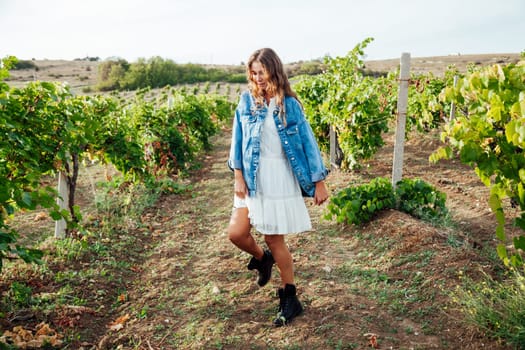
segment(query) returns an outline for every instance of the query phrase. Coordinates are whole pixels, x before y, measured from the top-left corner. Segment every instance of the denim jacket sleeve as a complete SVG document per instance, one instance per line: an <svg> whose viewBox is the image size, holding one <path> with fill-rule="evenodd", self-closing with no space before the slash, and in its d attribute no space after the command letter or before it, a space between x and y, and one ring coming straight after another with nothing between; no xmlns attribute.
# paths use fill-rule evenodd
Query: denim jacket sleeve
<svg viewBox="0 0 525 350"><path fill-rule="evenodd" d="M242 124L240 120L240 112L243 107L245 103L245 94L241 94L240 100L236 109L233 122L231 143L230 148L230 152L228 161L228 165L231 170L238 169L242 169Z"/></svg>
<svg viewBox="0 0 525 350"><path fill-rule="evenodd" d="M300 135L306 160L310 175L310 180L314 183L325 179L328 173L323 161L318 144L315 138L312 128L306 119L302 108L296 99L292 105L295 113L299 116L298 125Z"/></svg>

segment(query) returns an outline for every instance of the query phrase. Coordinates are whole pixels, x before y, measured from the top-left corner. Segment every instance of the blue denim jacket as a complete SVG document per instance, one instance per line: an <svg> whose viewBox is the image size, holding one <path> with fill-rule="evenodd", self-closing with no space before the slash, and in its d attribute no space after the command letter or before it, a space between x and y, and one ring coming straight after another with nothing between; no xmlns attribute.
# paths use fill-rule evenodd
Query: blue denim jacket
<svg viewBox="0 0 525 350"><path fill-rule="evenodd" d="M280 121L278 106L273 115L284 152L301 187L304 196L313 197L315 192L315 183L326 178L328 172L324 164L310 125L306 120L300 103L293 97L285 97L286 125ZM256 192L256 178L260 155L260 142L261 132L267 112L267 106L256 106L254 97L246 90L241 96L239 103L236 109L233 123L232 138L228 166L232 169L241 169L248 189L248 196L254 196Z"/></svg>

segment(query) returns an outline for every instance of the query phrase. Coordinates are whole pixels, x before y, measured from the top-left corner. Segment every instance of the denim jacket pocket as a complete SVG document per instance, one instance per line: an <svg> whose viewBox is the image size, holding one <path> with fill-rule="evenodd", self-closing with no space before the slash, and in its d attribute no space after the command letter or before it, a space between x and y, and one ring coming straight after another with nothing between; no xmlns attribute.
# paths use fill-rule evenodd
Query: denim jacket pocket
<svg viewBox="0 0 525 350"><path fill-rule="evenodd" d="M299 133L299 130L297 126L292 126L294 127L288 128L286 130L287 135L292 136Z"/></svg>
<svg viewBox="0 0 525 350"><path fill-rule="evenodd" d="M249 123L254 123L257 121L257 117L255 113L250 113L247 111L248 112L243 113L240 118L242 123L244 124L246 123L251 124Z"/></svg>

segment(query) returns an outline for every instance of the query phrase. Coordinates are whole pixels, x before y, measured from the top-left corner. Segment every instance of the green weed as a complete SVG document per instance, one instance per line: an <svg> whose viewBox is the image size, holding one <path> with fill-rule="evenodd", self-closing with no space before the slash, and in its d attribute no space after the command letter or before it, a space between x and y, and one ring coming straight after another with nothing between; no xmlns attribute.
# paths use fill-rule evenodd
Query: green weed
<svg viewBox="0 0 525 350"><path fill-rule="evenodd" d="M23 283L17 282L16 281L11 284L11 286L9 290L4 298L4 303L12 308L15 307L24 308L28 307L33 303L32 290L30 287Z"/></svg>
<svg viewBox="0 0 525 350"><path fill-rule="evenodd" d="M453 294L453 300L460 308L464 315L467 322L473 325L489 337L504 340L517 348L525 348L525 277L523 271L514 270L502 281L497 281L483 271L481 281L477 282L465 277L463 285L457 287Z"/></svg>

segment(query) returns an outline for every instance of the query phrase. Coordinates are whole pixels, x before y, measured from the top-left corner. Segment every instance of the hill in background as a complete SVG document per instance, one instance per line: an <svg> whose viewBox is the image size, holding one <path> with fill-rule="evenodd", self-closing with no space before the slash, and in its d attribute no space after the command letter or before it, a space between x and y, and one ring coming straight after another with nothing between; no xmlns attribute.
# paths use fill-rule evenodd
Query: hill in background
<svg viewBox="0 0 525 350"><path fill-rule="evenodd" d="M43 81L52 81L69 82L73 92L80 94L85 87L94 87L97 83L97 79L98 65L103 61L79 60L34 60L33 62L37 68L15 70L11 71L11 76L7 81L11 86L19 87L30 81L38 80ZM425 57L411 57L411 72L424 73L431 72L435 75L442 75L449 65L455 65L460 72L465 72L469 64L485 66L495 64L507 64L518 61L520 57L520 53L504 53L500 54L454 55L445 56ZM372 72L387 72L397 68L400 61L399 57L394 59L365 61L365 70ZM305 61L301 62L291 63L285 65L288 70L297 69L298 65L304 64L311 61ZM223 68L228 66L219 66Z"/></svg>

